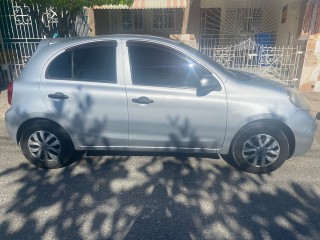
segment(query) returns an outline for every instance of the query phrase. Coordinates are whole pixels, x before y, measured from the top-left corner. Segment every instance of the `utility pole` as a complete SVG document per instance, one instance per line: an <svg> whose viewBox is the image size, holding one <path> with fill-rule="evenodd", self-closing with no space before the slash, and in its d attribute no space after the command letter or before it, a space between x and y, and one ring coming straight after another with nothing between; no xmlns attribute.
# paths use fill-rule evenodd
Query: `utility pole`
<svg viewBox="0 0 320 240"><path fill-rule="evenodd" d="M185 10L184 8L183 21L182 30L182 34L187 34L188 25L189 19L190 10L191 2L193 0L187 0L187 4Z"/></svg>

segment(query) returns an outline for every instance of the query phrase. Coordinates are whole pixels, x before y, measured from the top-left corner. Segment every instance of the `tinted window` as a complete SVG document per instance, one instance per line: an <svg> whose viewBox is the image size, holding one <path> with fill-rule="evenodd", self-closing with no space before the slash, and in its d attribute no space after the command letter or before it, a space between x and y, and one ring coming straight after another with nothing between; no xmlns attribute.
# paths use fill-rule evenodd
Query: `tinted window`
<svg viewBox="0 0 320 240"><path fill-rule="evenodd" d="M129 50L133 84L140 85L158 86L167 87L194 88L198 87L199 81L203 75L211 73L199 65L194 64L181 54L175 50L155 44L145 43L131 42L128 44Z"/></svg>
<svg viewBox="0 0 320 240"><path fill-rule="evenodd" d="M72 77L72 52L64 52L56 58L51 62L47 72L47 78L66 79L71 79Z"/></svg>
<svg viewBox="0 0 320 240"><path fill-rule="evenodd" d="M73 57L74 69L74 80L85 80L101 82L116 82L116 62L115 64L116 56L116 50L114 46L100 46L96 47L92 47L76 49L75 48Z"/></svg>
<svg viewBox="0 0 320 240"><path fill-rule="evenodd" d="M46 76L47 78L58 79L72 79L80 81L90 81L101 82L116 83L116 45L113 43L104 43L94 43L88 44L78 47L74 49L69 49L54 59L50 64L47 71Z"/></svg>

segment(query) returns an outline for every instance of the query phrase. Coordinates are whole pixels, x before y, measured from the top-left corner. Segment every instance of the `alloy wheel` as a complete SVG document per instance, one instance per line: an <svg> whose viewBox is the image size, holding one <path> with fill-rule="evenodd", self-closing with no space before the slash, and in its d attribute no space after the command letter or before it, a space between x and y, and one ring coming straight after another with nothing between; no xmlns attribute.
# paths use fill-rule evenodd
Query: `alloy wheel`
<svg viewBox="0 0 320 240"><path fill-rule="evenodd" d="M278 159L280 152L280 145L278 141L276 139L269 135L265 134L259 134L254 136L253 136L246 141L243 146L242 151L242 155L244 160L251 165L255 167L265 167L272 164L274 162Z"/></svg>
<svg viewBox="0 0 320 240"><path fill-rule="evenodd" d="M54 134L44 131L36 131L29 137L28 142L28 148L33 157L34 157L42 161L50 161L58 159L61 153L61 144L59 140Z"/></svg>

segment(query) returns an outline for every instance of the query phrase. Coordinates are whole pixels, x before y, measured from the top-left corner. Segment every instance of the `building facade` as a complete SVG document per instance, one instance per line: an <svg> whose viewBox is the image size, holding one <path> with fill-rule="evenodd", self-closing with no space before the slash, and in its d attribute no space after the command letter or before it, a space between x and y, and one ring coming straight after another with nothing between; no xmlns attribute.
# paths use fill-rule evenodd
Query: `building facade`
<svg viewBox="0 0 320 240"><path fill-rule="evenodd" d="M319 32L319 21L320 17L319 0L210 0L135 0L131 6L121 5L103 5L85 9L76 20L74 35L82 36L89 35L93 36L100 35L123 33L134 34L149 34L180 39L185 43L201 51L226 67L254 73L310 91L317 90L318 68L319 57L313 53L318 45L315 35ZM1 45L0 54L1 69L0 74L12 73L11 79L16 77L23 66L34 51L37 43L46 36L39 34L38 29L30 14L30 7L25 5L20 6L13 0L3 0L9 6L1 8L1 30L0 41ZM53 8L49 7L42 14L42 19L45 26L53 28L59 21ZM9 28L15 30L8 31L5 26L14 26ZM15 70L13 75L11 69Z"/></svg>

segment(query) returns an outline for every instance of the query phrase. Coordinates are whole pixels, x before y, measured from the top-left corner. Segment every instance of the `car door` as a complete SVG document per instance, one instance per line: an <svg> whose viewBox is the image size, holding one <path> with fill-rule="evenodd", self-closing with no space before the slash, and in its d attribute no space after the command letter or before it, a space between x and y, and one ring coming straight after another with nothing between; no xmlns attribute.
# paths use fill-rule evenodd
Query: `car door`
<svg viewBox="0 0 320 240"><path fill-rule="evenodd" d="M123 65L127 66L126 77L126 86L128 103L129 123L129 146L133 148L166 149L166 150L177 149L185 150L198 149L218 149L222 146L225 134L227 111L226 95L223 87L221 83L221 90L210 92L201 96L197 92L200 80L202 76L209 75L213 76L211 72L205 67L189 57L175 49L156 43L133 41L129 41L122 47L128 50L123 58L129 61Z"/></svg>
<svg viewBox="0 0 320 240"><path fill-rule="evenodd" d="M71 132L71 136L76 140L79 146L96 149L102 149L112 147L127 147L128 143L128 123L127 104L125 88L123 83L122 59L117 56L121 56L121 50L116 41L109 41L105 42L99 42L82 44L75 47L69 48L61 52L50 62L45 74L41 81L40 88L42 96L48 108L50 117L56 121Z"/></svg>

